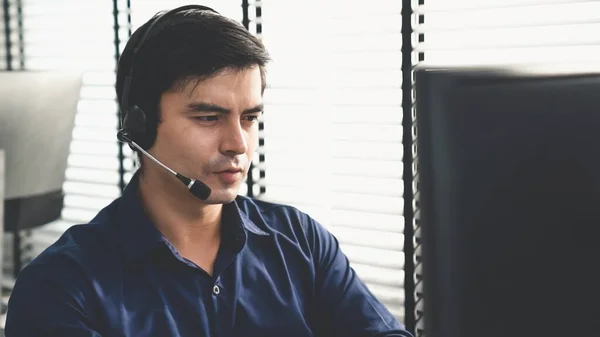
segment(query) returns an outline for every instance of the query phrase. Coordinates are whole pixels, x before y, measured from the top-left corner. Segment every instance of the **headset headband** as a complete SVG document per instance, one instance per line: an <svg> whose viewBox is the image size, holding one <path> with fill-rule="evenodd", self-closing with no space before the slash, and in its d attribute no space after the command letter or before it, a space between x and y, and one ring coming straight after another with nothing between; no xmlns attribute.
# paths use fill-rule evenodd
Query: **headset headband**
<svg viewBox="0 0 600 337"><path fill-rule="evenodd" d="M122 100L121 104L122 108L126 110L129 108L128 103L130 89L135 67L137 54L139 50L149 38L151 33L156 25L176 13L187 10L209 11L218 14L220 13L209 7L200 5L185 5L163 13L157 16L150 24L135 47L132 52L130 69L128 75L125 77L122 95Z"/></svg>

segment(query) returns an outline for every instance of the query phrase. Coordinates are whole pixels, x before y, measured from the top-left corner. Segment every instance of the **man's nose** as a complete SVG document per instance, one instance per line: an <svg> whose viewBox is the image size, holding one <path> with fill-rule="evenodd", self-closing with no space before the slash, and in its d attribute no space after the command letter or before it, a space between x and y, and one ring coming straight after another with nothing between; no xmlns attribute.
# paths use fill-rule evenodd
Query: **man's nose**
<svg viewBox="0 0 600 337"><path fill-rule="evenodd" d="M226 154L230 154L238 155L246 153L248 146L247 134L239 120L231 120L227 123L227 127L223 131L221 146L221 152Z"/></svg>

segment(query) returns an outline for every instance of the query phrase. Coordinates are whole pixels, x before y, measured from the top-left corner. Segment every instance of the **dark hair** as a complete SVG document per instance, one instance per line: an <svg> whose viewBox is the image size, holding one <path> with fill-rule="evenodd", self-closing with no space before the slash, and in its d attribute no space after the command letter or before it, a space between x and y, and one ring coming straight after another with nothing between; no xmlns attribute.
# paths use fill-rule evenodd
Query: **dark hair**
<svg viewBox="0 0 600 337"><path fill-rule="evenodd" d="M146 133L150 144L154 143L156 136L156 130L160 117L159 105L161 95L168 90L181 90L192 81L200 81L210 78L226 68L245 69L258 65L261 72L263 91L266 86L265 66L271 58L262 43L237 21L209 11L187 10L173 14L153 27L149 37L138 51L135 61L135 67L128 100L128 105L138 105L146 114ZM118 62L116 88L118 100L122 102L124 80L130 71L133 50L152 21L156 18L157 14L133 33L126 46ZM124 114L126 107L121 107Z"/></svg>

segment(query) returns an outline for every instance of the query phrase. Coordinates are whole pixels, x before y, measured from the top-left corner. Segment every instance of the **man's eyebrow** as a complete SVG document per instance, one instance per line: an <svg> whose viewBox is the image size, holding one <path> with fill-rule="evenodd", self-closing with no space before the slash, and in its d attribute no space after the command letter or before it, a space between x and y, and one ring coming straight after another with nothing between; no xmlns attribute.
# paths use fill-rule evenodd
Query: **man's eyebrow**
<svg viewBox="0 0 600 337"><path fill-rule="evenodd" d="M264 104L260 104L252 108L246 109L243 112L244 114L249 113L255 113L262 112L264 109Z"/></svg>
<svg viewBox="0 0 600 337"><path fill-rule="evenodd" d="M220 106L214 104L202 102L194 102L187 105L187 110L193 112L209 112L224 113L228 113L231 111L230 110Z"/></svg>
<svg viewBox="0 0 600 337"><path fill-rule="evenodd" d="M187 105L187 110L191 112L206 112L221 113L226 114L231 112L231 110L218 105L204 102L194 102ZM262 112L264 109L264 105L262 103L254 107L243 110L243 114L249 113L253 113Z"/></svg>

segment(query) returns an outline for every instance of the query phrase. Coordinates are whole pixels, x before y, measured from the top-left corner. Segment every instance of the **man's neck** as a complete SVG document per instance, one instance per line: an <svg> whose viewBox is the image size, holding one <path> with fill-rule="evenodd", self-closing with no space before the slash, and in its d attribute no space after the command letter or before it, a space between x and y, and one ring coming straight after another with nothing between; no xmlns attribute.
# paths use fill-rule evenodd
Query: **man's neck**
<svg viewBox="0 0 600 337"><path fill-rule="evenodd" d="M148 215L156 227L178 251L182 256L195 255L206 249L212 251L220 242L220 231L222 208L222 204L207 204L203 203L186 190L184 186L174 179L170 180L165 176L150 171L140 173L139 189L140 197Z"/></svg>

